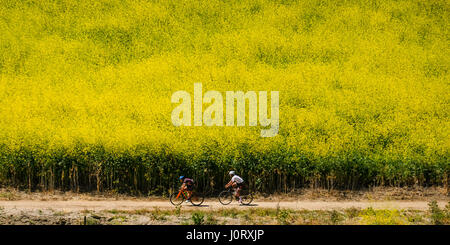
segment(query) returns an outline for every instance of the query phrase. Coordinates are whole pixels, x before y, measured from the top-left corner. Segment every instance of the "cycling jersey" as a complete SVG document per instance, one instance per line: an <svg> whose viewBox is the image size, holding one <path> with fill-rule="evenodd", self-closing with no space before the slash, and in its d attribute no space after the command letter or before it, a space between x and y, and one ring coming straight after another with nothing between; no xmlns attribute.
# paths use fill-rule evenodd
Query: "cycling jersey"
<svg viewBox="0 0 450 245"><path fill-rule="evenodd" d="M194 181L192 179L186 178L185 178L183 182L185 185L187 189L187 190L192 191L194 186Z"/></svg>
<svg viewBox="0 0 450 245"><path fill-rule="evenodd" d="M184 183L187 185L191 185L195 183L194 182L192 179L186 178L185 178L183 182Z"/></svg>
<svg viewBox="0 0 450 245"><path fill-rule="evenodd" d="M242 178L236 175L234 175L231 180L231 181L236 183L238 184L242 184L244 181Z"/></svg>

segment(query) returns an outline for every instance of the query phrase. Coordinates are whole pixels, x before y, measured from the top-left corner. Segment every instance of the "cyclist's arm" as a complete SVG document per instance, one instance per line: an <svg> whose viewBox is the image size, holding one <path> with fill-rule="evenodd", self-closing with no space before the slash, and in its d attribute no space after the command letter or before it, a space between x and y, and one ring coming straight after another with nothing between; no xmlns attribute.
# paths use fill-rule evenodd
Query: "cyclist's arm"
<svg viewBox="0 0 450 245"><path fill-rule="evenodd" d="M232 186L233 182L231 179L225 186L225 188L230 188L228 187Z"/></svg>

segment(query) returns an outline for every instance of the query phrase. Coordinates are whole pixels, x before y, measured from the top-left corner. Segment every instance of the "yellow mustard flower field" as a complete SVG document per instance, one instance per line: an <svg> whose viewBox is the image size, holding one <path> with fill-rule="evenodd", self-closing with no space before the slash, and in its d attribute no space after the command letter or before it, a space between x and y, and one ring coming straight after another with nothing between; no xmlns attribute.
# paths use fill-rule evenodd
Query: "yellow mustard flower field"
<svg viewBox="0 0 450 245"><path fill-rule="evenodd" d="M178 175L192 176L205 191L221 189L229 170L234 170L248 181L252 189L263 192L285 191L306 186L350 189L373 186L447 185L450 171L450 99L450 2L443 0L324 0L231 0L127 1L49 0L0 0L0 184L31 189L93 190L138 193L163 194L178 184ZM171 103L171 95L180 89L193 94L195 83L202 83L204 91L279 91L279 131L275 137L260 137L260 126L173 126L170 115L176 104Z"/></svg>

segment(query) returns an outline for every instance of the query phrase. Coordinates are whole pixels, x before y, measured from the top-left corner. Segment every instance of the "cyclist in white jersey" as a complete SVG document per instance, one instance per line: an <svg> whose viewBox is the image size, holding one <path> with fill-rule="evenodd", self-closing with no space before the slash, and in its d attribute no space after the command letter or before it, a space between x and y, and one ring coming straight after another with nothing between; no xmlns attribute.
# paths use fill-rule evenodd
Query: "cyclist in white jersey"
<svg viewBox="0 0 450 245"><path fill-rule="evenodd" d="M240 196L240 192L244 185L244 179L239 176L235 174L235 171L230 171L229 174L231 178L230 182L225 186L225 188L229 188L231 185L235 190L235 195L238 199L239 197L239 203L242 203L242 199Z"/></svg>

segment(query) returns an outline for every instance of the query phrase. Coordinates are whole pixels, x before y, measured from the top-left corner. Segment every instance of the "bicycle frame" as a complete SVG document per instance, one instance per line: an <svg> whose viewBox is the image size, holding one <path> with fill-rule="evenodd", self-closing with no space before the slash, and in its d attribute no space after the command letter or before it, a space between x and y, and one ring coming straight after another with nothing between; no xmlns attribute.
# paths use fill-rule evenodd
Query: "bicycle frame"
<svg viewBox="0 0 450 245"><path fill-rule="evenodd" d="M183 195L185 199L188 199L188 197L185 192L189 192L187 191L179 190L179 192L177 196L176 197L177 199L181 196L179 195ZM190 193L189 195L191 195Z"/></svg>
<svg viewBox="0 0 450 245"><path fill-rule="evenodd" d="M227 188L219 194L219 202L223 204L223 205L227 205L230 204L235 198L237 201L236 192L236 191L234 187L229 187ZM242 204L245 205L249 205L253 200L253 195L250 191L246 190L249 193L243 194L241 192L240 198L241 196L243 201ZM228 197L224 196L223 195L224 201L223 203L221 199L222 198L222 194L230 195L231 199L229 202L225 200ZM244 201L245 199L245 203Z"/></svg>

